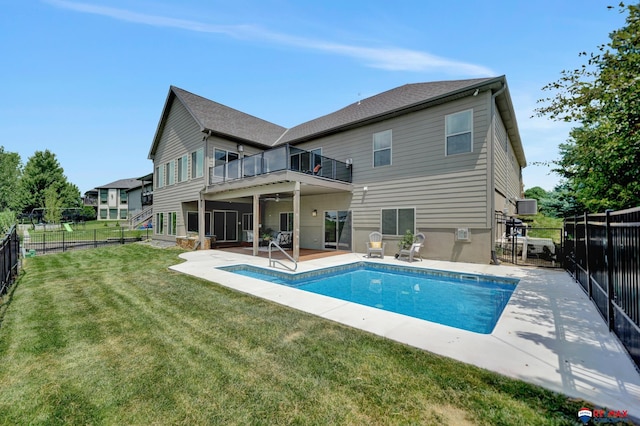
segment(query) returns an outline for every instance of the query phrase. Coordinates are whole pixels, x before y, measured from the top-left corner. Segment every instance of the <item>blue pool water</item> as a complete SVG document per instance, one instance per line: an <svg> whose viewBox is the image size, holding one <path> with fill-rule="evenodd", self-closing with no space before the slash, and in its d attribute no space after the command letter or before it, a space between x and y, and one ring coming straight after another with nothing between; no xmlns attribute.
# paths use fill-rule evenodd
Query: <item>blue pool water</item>
<svg viewBox="0 0 640 426"><path fill-rule="evenodd" d="M490 334L494 328L518 283L516 279L413 268L364 262L357 263L309 272L293 274L246 265L237 265L218 268L223 270L336 298L478 333Z"/></svg>

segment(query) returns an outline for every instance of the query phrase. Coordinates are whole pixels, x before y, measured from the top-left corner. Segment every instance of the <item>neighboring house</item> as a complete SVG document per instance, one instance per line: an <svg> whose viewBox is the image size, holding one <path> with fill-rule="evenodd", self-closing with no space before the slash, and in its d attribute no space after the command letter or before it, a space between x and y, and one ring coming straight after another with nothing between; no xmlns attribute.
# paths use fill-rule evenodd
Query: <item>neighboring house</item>
<svg viewBox="0 0 640 426"><path fill-rule="evenodd" d="M147 211L150 211L153 203L153 172L137 179L138 181L138 185L127 190L128 206L128 214L130 219ZM150 213L146 218L142 218L142 221L150 218Z"/></svg>
<svg viewBox="0 0 640 426"><path fill-rule="evenodd" d="M130 202L128 192L132 189L142 187L142 181L136 178L130 178L128 179L122 179L94 189L97 191L97 220L128 220L130 216L129 213L129 204Z"/></svg>
<svg viewBox="0 0 640 426"><path fill-rule="evenodd" d="M359 101L335 112L288 129L225 106L172 86L169 91L149 154L154 163L154 239L175 240L176 236L197 235L203 244L208 235L215 235L217 242L251 245L256 255L262 234L269 230L292 234L293 257L299 257L299 248L342 250L365 253L369 234L376 230L383 234L387 256L398 252L397 244L406 230L427 235L422 256L434 259L489 263L496 238L495 211L513 213L516 200L522 197L521 169L527 165L505 76L492 78L408 84Z"/></svg>

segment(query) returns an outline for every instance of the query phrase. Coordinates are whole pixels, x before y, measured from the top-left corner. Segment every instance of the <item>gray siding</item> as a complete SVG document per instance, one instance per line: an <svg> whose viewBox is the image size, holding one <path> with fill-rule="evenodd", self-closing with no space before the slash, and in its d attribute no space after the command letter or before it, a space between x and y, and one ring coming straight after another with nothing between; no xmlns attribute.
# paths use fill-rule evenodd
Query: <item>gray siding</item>
<svg viewBox="0 0 640 426"><path fill-rule="evenodd" d="M199 191L205 186L205 177L192 179L190 153L204 146L202 139L203 135L200 131L199 127L183 105L178 101L173 101L155 155L154 162L154 173L158 165L163 165L172 160L176 160L176 178L177 176L177 159L186 154L189 155L188 181L182 182L160 188L154 188L154 202L153 206L154 216L154 233L158 231L155 221L156 213L162 212L166 214L170 212L177 212L177 235L186 235L185 219L182 213L182 201L198 201ZM165 216L165 229L162 235L154 234L154 238L172 240L176 239L174 235L169 236L167 232L168 221ZM207 172L205 166L205 176Z"/></svg>
<svg viewBox="0 0 640 426"><path fill-rule="evenodd" d="M495 127L495 189L497 193L495 210L501 211L506 208L513 213L514 200L521 197L522 185L520 170L520 165L515 155L512 143L508 136L502 120L499 114L496 114Z"/></svg>
<svg viewBox="0 0 640 426"><path fill-rule="evenodd" d="M305 149L322 147L323 155L343 161L348 158L353 158L353 180L355 188L352 205L354 226L376 229L380 227L380 208L401 207L415 207L417 214L416 227L447 228L462 226L487 227L488 190L487 185L487 134L489 115L487 97L479 96L464 99L323 138L299 146ZM473 153L445 156L445 115L469 109L473 110ZM392 129L392 165L373 168L373 133ZM369 189L364 198L362 189L365 185Z"/></svg>

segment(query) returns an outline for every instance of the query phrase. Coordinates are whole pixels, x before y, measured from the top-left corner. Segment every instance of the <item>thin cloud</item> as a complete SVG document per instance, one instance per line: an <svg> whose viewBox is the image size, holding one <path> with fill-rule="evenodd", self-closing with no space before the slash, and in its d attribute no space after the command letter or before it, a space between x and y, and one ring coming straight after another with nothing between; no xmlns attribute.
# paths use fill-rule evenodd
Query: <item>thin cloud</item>
<svg viewBox="0 0 640 426"><path fill-rule="evenodd" d="M191 20L185 20L133 12L128 10L68 1L64 0L43 0L48 4L60 8L78 12L109 17L117 20L134 23L159 27L174 28L195 32L223 34L234 38L263 41L268 40L274 43L349 57L361 60L369 67L397 71L442 71L452 74L461 74L473 76L490 76L495 74L492 70L484 66L447 59L424 52L407 49L390 47L375 48L326 42L278 33L275 33L253 25L214 25Z"/></svg>

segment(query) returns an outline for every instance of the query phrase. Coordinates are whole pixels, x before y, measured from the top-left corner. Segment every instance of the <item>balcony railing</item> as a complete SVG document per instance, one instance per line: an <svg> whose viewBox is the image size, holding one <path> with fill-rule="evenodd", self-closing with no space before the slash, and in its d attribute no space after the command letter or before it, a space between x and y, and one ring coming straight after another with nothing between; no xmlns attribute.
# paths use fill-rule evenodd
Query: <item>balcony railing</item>
<svg viewBox="0 0 640 426"><path fill-rule="evenodd" d="M254 176L266 174L278 171L289 170L308 174L329 179L352 183L352 169L350 164L287 145L273 149L254 155L242 158L210 168L209 173L209 180L211 184L241 179Z"/></svg>

